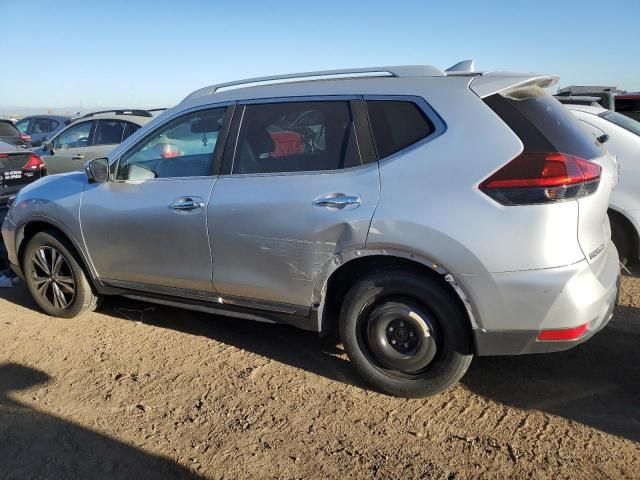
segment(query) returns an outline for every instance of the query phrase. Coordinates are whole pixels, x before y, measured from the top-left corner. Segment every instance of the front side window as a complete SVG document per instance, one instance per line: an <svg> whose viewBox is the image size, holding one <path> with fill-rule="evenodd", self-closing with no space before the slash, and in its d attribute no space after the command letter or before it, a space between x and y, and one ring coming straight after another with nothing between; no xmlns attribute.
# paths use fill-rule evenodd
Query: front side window
<svg viewBox="0 0 640 480"><path fill-rule="evenodd" d="M57 138L55 142L55 148L62 149L73 148L77 148L89 146L92 133L95 121L87 121L75 125L62 132Z"/></svg>
<svg viewBox="0 0 640 480"><path fill-rule="evenodd" d="M375 145L378 152L379 158L383 159L425 138L435 131L434 125L414 102L393 100L367 100L366 104L370 120Z"/></svg>
<svg viewBox="0 0 640 480"><path fill-rule="evenodd" d="M94 137L93 145L102 145L117 144L121 143L124 138L125 128L126 130L126 122L115 120L99 120Z"/></svg>
<svg viewBox="0 0 640 480"><path fill-rule="evenodd" d="M121 180L144 180L156 178L188 177L195 176L206 176L211 174L212 170L214 152L226 109L222 108L204 110L188 114L171 121L148 137L123 156L118 167L117 178Z"/></svg>
<svg viewBox="0 0 640 480"><path fill-rule="evenodd" d="M311 101L304 102L272 103L246 106L239 134L233 168L234 174L273 173L334 170L361 165L350 106L348 101Z"/></svg>
<svg viewBox="0 0 640 480"><path fill-rule="evenodd" d="M15 126L22 134L27 134L30 120L29 119L25 119L16 123Z"/></svg>

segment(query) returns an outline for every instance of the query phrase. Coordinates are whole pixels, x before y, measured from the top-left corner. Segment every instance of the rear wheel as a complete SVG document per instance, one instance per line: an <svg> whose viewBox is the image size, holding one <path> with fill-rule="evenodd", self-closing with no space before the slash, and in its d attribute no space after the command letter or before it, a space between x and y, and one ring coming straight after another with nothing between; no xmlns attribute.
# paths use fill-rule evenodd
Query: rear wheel
<svg viewBox="0 0 640 480"><path fill-rule="evenodd" d="M357 282L351 289L344 300L340 322L340 333L346 351L357 372L370 384L384 393L405 397L420 397L435 394L452 386L464 375L472 359L470 333L466 316L450 293L435 281L415 273L398 270L385 270L368 275Z"/></svg>
<svg viewBox="0 0 640 480"><path fill-rule="evenodd" d="M83 270L75 256L72 248L65 239L52 232L40 232L33 236L29 241L25 249L23 260L23 268L26 283L34 299L41 309L49 315L65 318L71 318L87 311L92 311L96 309L100 298L94 294Z"/></svg>

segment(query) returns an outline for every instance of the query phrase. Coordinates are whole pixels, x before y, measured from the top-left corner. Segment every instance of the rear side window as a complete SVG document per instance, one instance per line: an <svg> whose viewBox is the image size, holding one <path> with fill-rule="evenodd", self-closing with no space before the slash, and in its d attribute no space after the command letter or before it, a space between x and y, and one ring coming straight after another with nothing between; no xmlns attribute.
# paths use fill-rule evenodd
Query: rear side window
<svg viewBox="0 0 640 480"><path fill-rule="evenodd" d="M274 173L336 170L361 165L355 133L354 123L349 103L345 101L313 101L303 102L272 103L246 106L239 135L232 173L240 174L257 173Z"/></svg>
<svg viewBox="0 0 640 480"><path fill-rule="evenodd" d="M382 100L368 100L366 104L371 124L373 136L379 158L385 158L423 139L435 131L434 125L414 102L408 101Z"/></svg>
<svg viewBox="0 0 640 480"><path fill-rule="evenodd" d="M36 134L47 133L54 129L53 122L57 127L57 122L54 121L47 118L34 118L32 122L31 129L31 133Z"/></svg>
<svg viewBox="0 0 640 480"><path fill-rule="evenodd" d="M16 123L15 126L20 132L24 134L28 133L29 123L30 123L30 119L25 119Z"/></svg>
<svg viewBox="0 0 640 480"><path fill-rule="evenodd" d="M485 103L506 123L521 140L527 153L544 153L557 152L576 156L587 160L596 158L604 154L604 150L585 130L567 108L539 87L527 87L492 95L484 99Z"/></svg>

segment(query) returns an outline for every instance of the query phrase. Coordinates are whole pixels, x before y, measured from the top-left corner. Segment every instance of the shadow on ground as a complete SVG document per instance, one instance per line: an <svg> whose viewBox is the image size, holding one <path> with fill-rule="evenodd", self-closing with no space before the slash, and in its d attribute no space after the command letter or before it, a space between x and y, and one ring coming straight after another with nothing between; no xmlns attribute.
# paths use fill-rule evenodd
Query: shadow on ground
<svg viewBox="0 0 640 480"><path fill-rule="evenodd" d="M46 374L32 368L11 363L0 364L0 474L1 478L102 479L127 479L138 480L146 478L163 479L195 479L199 477L168 459L150 454L90 430L53 416L39 412L11 398L12 392L31 388L50 380Z"/></svg>
<svg viewBox="0 0 640 480"><path fill-rule="evenodd" d="M624 438L640 442L640 381L640 310L632 307L618 307L610 324L587 342L569 351L549 354L505 357L476 357L462 383L473 392L503 404L523 409L537 409L575 421ZM107 300L101 309L101 313L208 338L338 381L364 389L368 388L350 366L336 340L331 338L320 339L314 334L289 327L263 324L247 321L207 315L115 297ZM30 308L36 308L23 286L3 297Z"/></svg>

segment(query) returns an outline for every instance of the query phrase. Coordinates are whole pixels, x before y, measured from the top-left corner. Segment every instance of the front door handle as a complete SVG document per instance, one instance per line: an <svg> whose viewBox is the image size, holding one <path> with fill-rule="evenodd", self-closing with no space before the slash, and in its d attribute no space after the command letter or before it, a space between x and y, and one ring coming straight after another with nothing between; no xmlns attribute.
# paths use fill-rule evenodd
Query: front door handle
<svg viewBox="0 0 640 480"><path fill-rule="evenodd" d="M355 205L359 206L361 204L361 200L360 196L356 195L348 195L338 194L334 196L326 196L317 198L313 201L313 205L322 207L339 208L341 209L348 206Z"/></svg>
<svg viewBox="0 0 640 480"><path fill-rule="evenodd" d="M190 211L202 209L206 206L202 198L196 197L182 197L173 201L169 206L170 209L177 211Z"/></svg>
<svg viewBox="0 0 640 480"><path fill-rule="evenodd" d="M72 160L83 160L85 156L85 154L76 154L72 155Z"/></svg>

